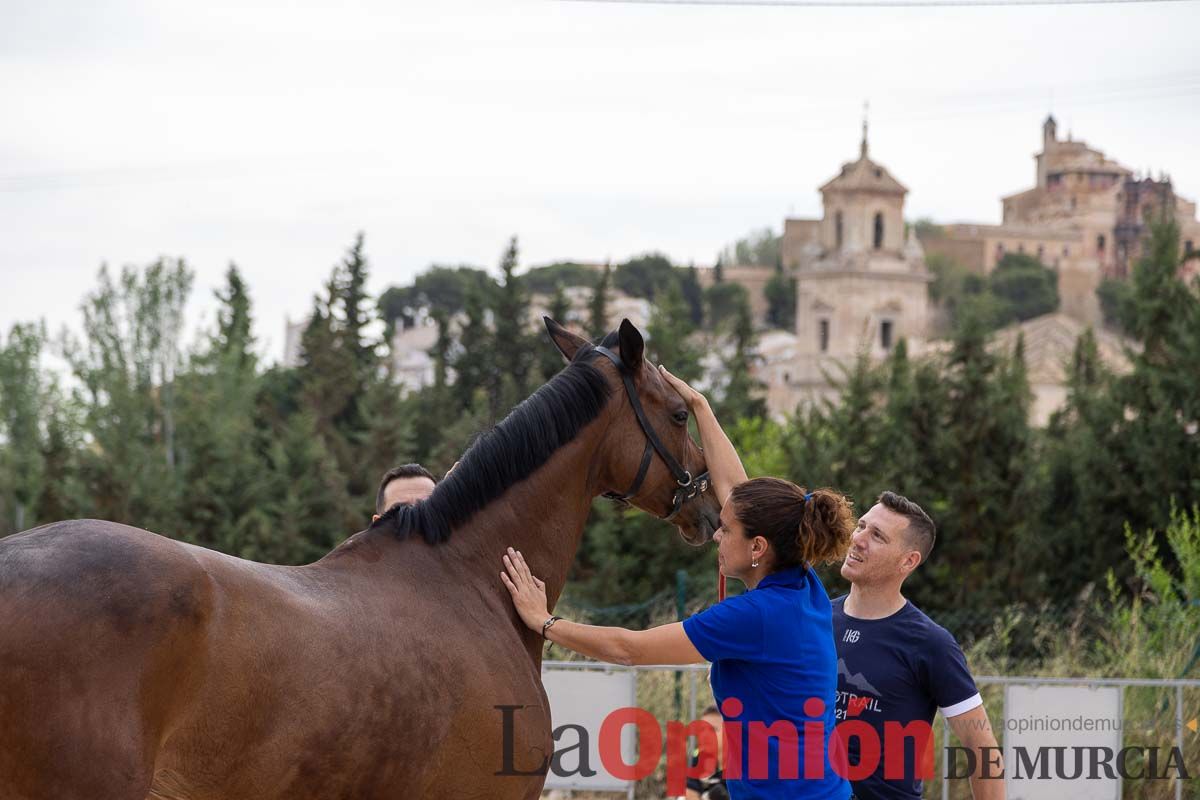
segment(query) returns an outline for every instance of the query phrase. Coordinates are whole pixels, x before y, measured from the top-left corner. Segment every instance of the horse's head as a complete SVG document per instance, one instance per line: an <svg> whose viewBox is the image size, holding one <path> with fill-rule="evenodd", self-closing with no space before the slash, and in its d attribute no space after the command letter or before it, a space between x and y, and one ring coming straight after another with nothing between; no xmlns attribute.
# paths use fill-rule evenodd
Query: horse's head
<svg viewBox="0 0 1200 800"><path fill-rule="evenodd" d="M710 487L703 453L688 433L688 410L682 399L644 358L644 342L641 333L626 319L619 328L595 345L546 317L545 321L553 342L568 360L592 359L614 385L611 403L615 415L605 442L596 455L596 473L602 493L627 502L677 526L684 541L697 546L707 541L719 525L720 505Z"/></svg>

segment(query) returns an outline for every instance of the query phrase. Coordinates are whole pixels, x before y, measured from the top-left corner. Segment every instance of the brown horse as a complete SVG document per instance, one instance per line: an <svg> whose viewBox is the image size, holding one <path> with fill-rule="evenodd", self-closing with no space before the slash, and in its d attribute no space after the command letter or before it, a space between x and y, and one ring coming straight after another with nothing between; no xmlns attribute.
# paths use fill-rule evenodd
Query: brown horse
<svg viewBox="0 0 1200 800"><path fill-rule="evenodd" d="M681 498L674 468L703 472L703 455L688 436L683 402L644 361L642 335L626 321L597 348L547 319L552 339L571 363L466 452L459 467L423 503L394 510L311 566L285 567L248 562L115 523L87 519L57 523L0 540L0 796L5 800L394 800L401 798L528 800L539 795L545 776L537 773L552 750L550 714L540 676L542 640L521 623L499 578L505 547L518 547L545 582L552 607L562 591L594 496L640 484L629 501L660 518L673 512L683 538L696 545L710 536L719 508L710 493L695 485ZM648 466L645 423L665 450ZM511 735L506 743L504 706L522 707L508 712Z"/></svg>

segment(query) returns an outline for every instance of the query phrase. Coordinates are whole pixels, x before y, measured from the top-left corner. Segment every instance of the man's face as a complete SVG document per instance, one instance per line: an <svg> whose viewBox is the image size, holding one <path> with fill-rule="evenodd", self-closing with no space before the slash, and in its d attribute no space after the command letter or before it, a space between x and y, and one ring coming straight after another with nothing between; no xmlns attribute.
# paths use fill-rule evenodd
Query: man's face
<svg viewBox="0 0 1200 800"><path fill-rule="evenodd" d="M903 579L912 569L910 555L914 553L914 548L910 545L907 534L908 520L902 515L881 504L876 504L860 518L851 539L851 545L840 571L842 576L850 582L865 585L885 583Z"/></svg>
<svg viewBox="0 0 1200 800"><path fill-rule="evenodd" d="M384 489L384 495L383 509L387 510L398 504L413 504L429 497L435 488L434 482L429 478L422 476L396 478L390 481Z"/></svg>

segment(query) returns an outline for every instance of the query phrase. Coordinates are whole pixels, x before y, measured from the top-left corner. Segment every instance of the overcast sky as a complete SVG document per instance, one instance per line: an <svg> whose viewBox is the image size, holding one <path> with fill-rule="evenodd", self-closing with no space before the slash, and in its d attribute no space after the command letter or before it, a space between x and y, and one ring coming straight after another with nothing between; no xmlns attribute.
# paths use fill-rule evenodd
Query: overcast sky
<svg viewBox="0 0 1200 800"><path fill-rule="evenodd" d="M240 2L20 2L0 1L0 336L13 322L44 317L52 327L78 321L77 307L100 265L145 264L160 255L184 256L198 273L189 329L212 317L211 293L234 260L250 282L261 346L268 357L279 357L285 313L298 318L359 229L366 232L374 292L407 280L433 262L495 267L508 236L519 235L524 265L560 259L617 260L654 248L682 263L710 264L719 248L750 230L821 211L817 187L857 154L863 102L870 100L871 153L909 188L906 217L999 222L1000 196L1031 186L1042 121L1051 108L1061 125L1131 168L1169 171L1184 197L1200 198L1200 2L1008 8L836 9L593 4L539 0L466 3L441 0L323 4Z"/></svg>

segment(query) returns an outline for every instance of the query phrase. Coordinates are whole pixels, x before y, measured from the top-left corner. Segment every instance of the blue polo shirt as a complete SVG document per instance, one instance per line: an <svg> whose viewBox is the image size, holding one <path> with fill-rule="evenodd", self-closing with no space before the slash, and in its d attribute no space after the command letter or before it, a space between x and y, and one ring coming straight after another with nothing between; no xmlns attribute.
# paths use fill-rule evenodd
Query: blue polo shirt
<svg viewBox="0 0 1200 800"><path fill-rule="evenodd" d="M711 681L714 696L726 722L726 735L733 750L730 732L740 732L741 778L726 760L725 776L732 800L771 800L801 798L808 800L847 800L851 786L831 769L828 754L830 736L834 730L837 683L837 658L833 637L831 605L821 581L811 569L799 567L767 575L754 589L717 604L683 621L684 631L701 655L712 662Z"/></svg>

